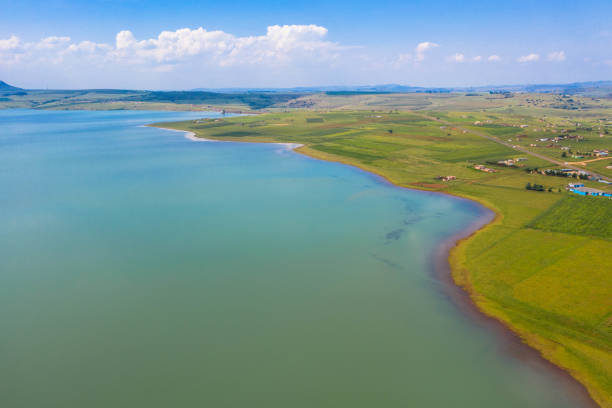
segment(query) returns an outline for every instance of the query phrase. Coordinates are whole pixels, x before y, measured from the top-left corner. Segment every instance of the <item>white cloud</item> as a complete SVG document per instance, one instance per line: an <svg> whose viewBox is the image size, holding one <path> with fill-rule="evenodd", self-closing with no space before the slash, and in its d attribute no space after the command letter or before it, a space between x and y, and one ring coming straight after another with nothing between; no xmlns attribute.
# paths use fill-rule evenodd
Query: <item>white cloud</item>
<svg viewBox="0 0 612 408"><path fill-rule="evenodd" d="M446 58L446 59L448 62L452 62L461 63L465 62L465 58L464 54L458 53L455 54Z"/></svg>
<svg viewBox="0 0 612 408"><path fill-rule="evenodd" d="M21 43L20 39L17 37L13 35L7 39L0 39L0 51L6 51L13 50L19 47Z"/></svg>
<svg viewBox="0 0 612 408"><path fill-rule="evenodd" d="M31 46L41 49L53 49L60 48L71 41L70 37L64 37L53 36L41 39L38 43L31 43Z"/></svg>
<svg viewBox="0 0 612 408"><path fill-rule="evenodd" d="M517 61L521 63L538 61L540 58L539 54L532 53L527 55L526 55L518 58Z"/></svg>
<svg viewBox="0 0 612 408"><path fill-rule="evenodd" d="M552 52L547 56L548 61L561 62L567 59L564 51L554 51L556 52Z"/></svg>
<svg viewBox="0 0 612 408"><path fill-rule="evenodd" d="M258 36L238 37L222 31L208 31L201 27L194 30L186 28L173 31L163 31L158 37L138 41L130 31L122 31L117 34L114 52L116 58L134 63L152 61L159 63L175 62L198 56L205 56L208 61L220 66L227 66L239 64L254 64L273 61L279 63L306 56L317 59L333 57L342 47L323 38L327 35L327 28L314 25L290 25L280 26L268 26L266 35Z"/></svg>
<svg viewBox="0 0 612 408"><path fill-rule="evenodd" d="M501 57L497 55L491 55L486 59L490 62L497 62L501 60Z"/></svg>
<svg viewBox="0 0 612 408"><path fill-rule="evenodd" d="M35 42L23 42L16 36L0 40L0 65L18 58L36 63L46 62L59 63L75 54L93 59L112 61L117 64L164 65L163 72L170 64L200 61L205 65L221 67L225 66L263 64L285 64L294 61L310 61L333 60L344 50L348 48L326 40L327 28L315 25L275 25L268 27L265 35L239 37L219 30L209 31L203 28L193 29L185 28L174 31L163 31L155 38L137 40L131 31L125 30L117 33L114 44L95 43L90 41L74 42L68 37L48 37Z"/></svg>
<svg viewBox="0 0 612 408"><path fill-rule="evenodd" d="M415 50L415 60L418 62L423 61L425 58L425 53L429 50L433 48L435 48L439 46L438 44L431 42L422 42L417 45L417 46Z"/></svg>
<svg viewBox="0 0 612 408"><path fill-rule="evenodd" d="M482 57L480 56L476 56L472 58L473 61L478 62L482 60Z"/></svg>
<svg viewBox="0 0 612 408"><path fill-rule="evenodd" d="M90 53L88 54L105 53L110 51L113 49L112 46L105 44L101 44L89 41L82 41L82 42L69 45L65 50L65 52L70 53Z"/></svg>

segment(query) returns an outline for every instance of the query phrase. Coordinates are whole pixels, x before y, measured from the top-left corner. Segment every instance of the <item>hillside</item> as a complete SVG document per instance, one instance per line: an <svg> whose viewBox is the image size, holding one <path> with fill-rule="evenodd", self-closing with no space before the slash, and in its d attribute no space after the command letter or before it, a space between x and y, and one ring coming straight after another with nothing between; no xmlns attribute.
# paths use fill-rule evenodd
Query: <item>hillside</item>
<svg viewBox="0 0 612 408"><path fill-rule="evenodd" d="M6 92L23 91L23 89L16 87L10 85L3 81L0 81L0 92Z"/></svg>

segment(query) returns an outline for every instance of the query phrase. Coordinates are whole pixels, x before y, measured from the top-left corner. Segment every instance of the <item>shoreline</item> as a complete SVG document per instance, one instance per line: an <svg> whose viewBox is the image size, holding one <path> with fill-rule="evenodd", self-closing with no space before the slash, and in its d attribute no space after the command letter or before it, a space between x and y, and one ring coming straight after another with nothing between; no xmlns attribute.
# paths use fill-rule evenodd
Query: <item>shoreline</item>
<svg viewBox="0 0 612 408"><path fill-rule="evenodd" d="M494 336L500 352L519 360L539 372L544 372L563 385L565 390L584 407L593 408L600 407L590 394L586 386L573 377L569 371L555 364L543 356L540 351L530 345L515 331L503 321L489 314L478 306L471 292L457 283L453 277L451 260L452 252L459 245L470 238L489 225L496 222L500 216L498 213L473 200L458 196L454 197L479 204L486 210L472 223L464 229L442 241L433 253L434 261L431 272L438 286L437 288L442 295L468 319L475 325L488 331Z"/></svg>
<svg viewBox="0 0 612 408"><path fill-rule="evenodd" d="M371 170L342 160L328 158L314 153L303 144L285 143L280 142L219 140L197 137L195 133L190 131L146 125L152 127L184 133L184 137L192 141L199 142L262 143L268 143L293 146L288 148L309 158L347 165L373 176L381 182L397 188L432 194L441 194L457 200L466 200L482 208L482 214L472 223L460 231L445 239L438 245L432 254L432 265L431 274L437 283L439 292L477 326L483 327L496 337L500 352L515 358L539 371L544 371L564 385L566 390L586 408L599 408L600 406L591 395L586 386L577 380L569 371L545 358L540 351L530 345L519 332L513 330L511 326L480 308L476 302L471 291L459 285L453 277L451 261L452 251L462 243L502 217L502 214L489 207L486 203L470 198L443 191L434 191L422 189L417 185L410 187L401 186L394 183L386 177Z"/></svg>
<svg viewBox="0 0 612 408"><path fill-rule="evenodd" d="M162 127L149 125L142 125L148 127L154 127L160 129L176 132L184 133L185 138L191 141L198 142L227 143L253 143L251 142L230 141L222 140L210 139L199 137L197 137L195 133L190 131ZM295 151L297 149L304 146L303 144L295 143L271 142L256 142L259 143L264 143L280 145L286 147L287 149Z"/></svg>

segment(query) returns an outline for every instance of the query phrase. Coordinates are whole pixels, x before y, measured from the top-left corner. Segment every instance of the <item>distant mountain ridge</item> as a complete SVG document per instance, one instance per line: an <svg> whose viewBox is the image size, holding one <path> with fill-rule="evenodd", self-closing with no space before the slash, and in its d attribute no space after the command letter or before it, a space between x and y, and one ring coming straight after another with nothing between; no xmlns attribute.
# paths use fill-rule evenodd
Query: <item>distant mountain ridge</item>
<svg viewBox="0 0 612 408"><path fill-rule="evenodd" d="M15 87L10 85L5 82L0 80L0 92L4 92L23 91L23 89L21 88Z"/></svg>
<svg viewBox="0 0 612 408"><path fill-rule="evenodd" d="M202 92L243 93L253 92L288 93L314 93L323 92L332 94L337 93L439 93L462 92L518 92L541 93L563 93L572 94L590 92L612 93L612 81L590 81L562 84L535 84L501 85L472 86L462 87L423 87L392 84L348 86L324 86L281 88L195 88L190 91Z"/></svg>
<svg viewBox="0 0 612 408"><path fill-rule="evenodd" d="M608 97L612 96L612 81L606 80L559 84L532 84L471 86L461 87L425 87L395 84L362 85L348 86L309 86L282 88L264 87L250 88L246 87L226 88L196 88L185 91L122 90L112 89L93 89L71 90L72 91L85 91L120 93L175 93L197 92L221 94L245 94L252 93L261 94L272 93L295 94L324 93L331 94L372 93L430 93L475 92L484 93L489 92L500 93L511 92L583 94L589 94ZM8 84L0 79L0 93L19 92L25 92L26 90Z"/></svg>

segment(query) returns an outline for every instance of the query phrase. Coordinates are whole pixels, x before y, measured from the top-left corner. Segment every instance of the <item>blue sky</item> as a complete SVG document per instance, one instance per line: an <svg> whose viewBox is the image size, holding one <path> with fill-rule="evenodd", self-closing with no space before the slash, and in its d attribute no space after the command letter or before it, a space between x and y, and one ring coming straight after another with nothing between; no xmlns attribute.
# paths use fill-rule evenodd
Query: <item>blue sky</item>
<svg viewBox="0 0 612 408"><path fill-rule="evenodd" d="M563 1L437 1L257 1L152 1L134 0L80 1L62 0L32 1L0 1L0 79L25 87L52 88L107 87L161 89L187 89L198 87L334 85L396 83L411 85L436 86L565 82L612 79L612 2L607 0Z"/></svg>

